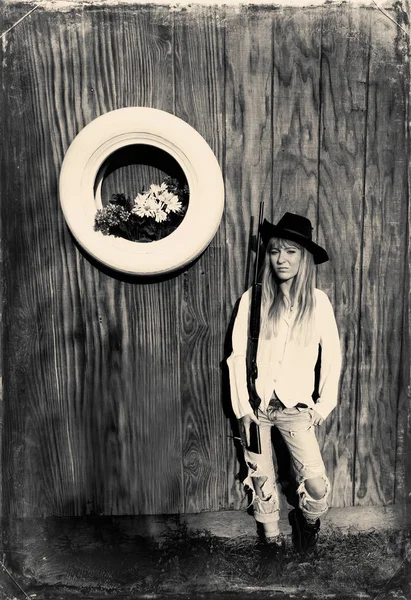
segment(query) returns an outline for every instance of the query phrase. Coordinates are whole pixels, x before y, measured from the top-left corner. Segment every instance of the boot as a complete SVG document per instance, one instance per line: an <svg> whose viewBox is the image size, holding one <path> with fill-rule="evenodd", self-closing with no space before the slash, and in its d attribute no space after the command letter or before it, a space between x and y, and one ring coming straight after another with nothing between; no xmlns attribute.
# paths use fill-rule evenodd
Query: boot
<svg viewBox="0 0 411 600"><path fill-rule="evenodd" d="M305 552L314 548L317 542L320 528L320 521L319 519L313 524L307 522L300 509L294 509L289 514L289 522L292 528L292 538L295 549L300 552Z"/></svg>

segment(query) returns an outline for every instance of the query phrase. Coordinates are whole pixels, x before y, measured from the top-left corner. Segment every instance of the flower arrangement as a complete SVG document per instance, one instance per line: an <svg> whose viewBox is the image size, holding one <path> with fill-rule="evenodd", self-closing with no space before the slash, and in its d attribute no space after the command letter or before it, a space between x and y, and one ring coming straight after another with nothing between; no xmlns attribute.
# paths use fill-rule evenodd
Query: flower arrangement
<svg viewBox="0 0 411 600"><path fill-rule="evenodd" d="M160 185L152 184L148 190L140 192L133 200L123 194L113 194L112 199L108 205L98 210L95 216L94 229L104 234L124 238L131 241L140 242L149 242L162 239L174 231L184 218L188 205L189 190L187 185L180 187L178 180L167 177Z"/></svg>

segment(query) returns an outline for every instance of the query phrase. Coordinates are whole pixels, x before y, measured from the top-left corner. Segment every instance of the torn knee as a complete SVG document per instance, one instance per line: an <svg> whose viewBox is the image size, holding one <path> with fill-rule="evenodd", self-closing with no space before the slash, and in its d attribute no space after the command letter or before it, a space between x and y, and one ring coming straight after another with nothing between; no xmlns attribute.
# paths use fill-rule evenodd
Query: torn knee
<svg viewBox="0 0 411 600"><path fill-rule="evenodd" d="M327 487L325 479L322 477L316 477L314 478L310 478L305 480L305 488L307 492L313 499L318 500L322 498L326 495L327 491Z"/></svg>
<svg viewBox="0 0 411 600"><path fill-rule="evenodd" d="M306 478L301 481L297 490L300 497L304 495L311 500L318 501L326 499L328 497L330 490L330 483L328 477L324 474L317 477Z"/></svg>
<svg viewBox="0 0 411 600"><path fill-rule="evenodd" d="M309 520L314 520L326 513L328 509L327 499L330 491L330 483L326 475L324 474L318 477L308 478L303 480L298 487L297 492L299 499L299 505L305 517Z"/></svg>

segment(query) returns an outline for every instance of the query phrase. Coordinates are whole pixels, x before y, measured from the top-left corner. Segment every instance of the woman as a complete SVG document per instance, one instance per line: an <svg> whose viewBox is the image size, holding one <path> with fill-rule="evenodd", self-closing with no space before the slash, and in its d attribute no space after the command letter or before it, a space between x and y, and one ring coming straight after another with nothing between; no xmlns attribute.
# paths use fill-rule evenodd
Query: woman
<svg viewBox="0 0 411 600"><path fill-rule="evenodd" d="M278 526L279 506L271 442L271 426L277 426L289 449L298 486L297 490L299 507L290 512L289 519L292 529L294 546L299 550L306 550L316 543L321 519L328 509L327 500L330 489L314 428L321 424L336 405L341 364L340 344L333 310L327 295L315 287L315 265L328 261L327 252L312 241L310 221L304 217L287 212L276 226L265 220L261 227L261 237L266 250L261 275L262 289L261 322L257 356L258 376L255 383L261 403L256 416L250 404L247 386L246 357L251 289L243 294L233 328L232 343L233 350L228 362L233 410L242 427L244 452L248 473L243 485L252 491L254 517L262 526L266 541L278 547L282 543ZM259 426L261 442L261 455L247 450L250 440L250 425L253 421ZM318 355L321 345L321 369L318 389L319 397L315 404L312 397L315 381L315 367Z"/></svg>

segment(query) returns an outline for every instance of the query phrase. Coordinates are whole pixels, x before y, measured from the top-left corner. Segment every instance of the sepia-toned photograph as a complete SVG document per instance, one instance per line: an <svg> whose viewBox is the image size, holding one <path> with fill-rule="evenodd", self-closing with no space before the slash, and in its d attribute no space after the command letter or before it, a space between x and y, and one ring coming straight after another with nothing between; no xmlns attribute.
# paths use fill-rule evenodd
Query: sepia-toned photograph
<svg viewBox="0 0 411 600"><path fill-rule="evenodd" d="M0 7L0 333L0 600L411 600L411 531L410 156L411 8L409 0L2 0Z"/></svg>

